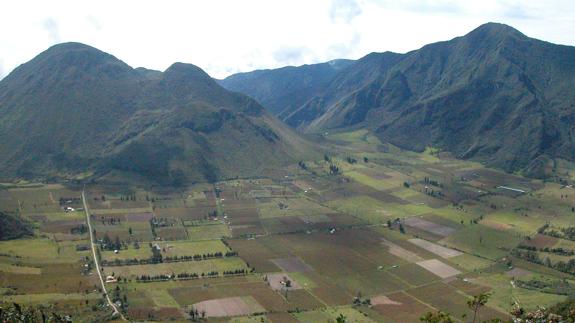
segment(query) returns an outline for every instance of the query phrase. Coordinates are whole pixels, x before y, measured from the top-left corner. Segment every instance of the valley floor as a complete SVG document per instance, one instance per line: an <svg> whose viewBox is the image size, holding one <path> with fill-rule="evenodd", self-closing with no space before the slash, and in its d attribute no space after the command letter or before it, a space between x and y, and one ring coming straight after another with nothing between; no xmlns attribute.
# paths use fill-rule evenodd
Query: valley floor
<svg viewBox="0 0 575 323"><path fill-rule="evenodd" d="M425 312L441 310L450 313L457 321L472 314L465 302L480 293L491 293L488 303L479 313L481 319L507 318L514 305L529 310L559 302L574 292L575 256L575 191L572 187L532 180L488 169L476 163L454 159L432 148L421 154L404 151L381 142L365 131L329 135L325 145L333 152L322 160L304 161L260 179L232 180L177 189L143 189L134 187L86 186L86 196L99 264L112 302L130 321L188 320L193 317L212 322L329 322L344 314L348 322L417 322ZM90 245L89 233L81 197L83 188L54 185L13 185L0 190L0 211L15 213L34 224L34 237L0 242L0 302L43 305L81 321L110 319L112 311L103 296Z"/></svg>

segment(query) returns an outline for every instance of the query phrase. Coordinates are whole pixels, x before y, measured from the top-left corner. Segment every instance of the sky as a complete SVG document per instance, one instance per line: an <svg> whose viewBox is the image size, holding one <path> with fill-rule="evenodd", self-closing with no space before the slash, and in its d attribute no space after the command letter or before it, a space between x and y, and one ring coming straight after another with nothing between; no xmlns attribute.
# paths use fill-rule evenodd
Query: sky
<svg viewBox="0 0 575 323"><path fill-rule="evenodd" d="M531 37L566 45L575 45L575 0L320 0L220 0L158 1L136 0L31 1L21 0L1 2L0 37L0 79L20 64L24 63L54 44L72 41L85 43L112 54L133 67L144 67L163 71L175 62L191 63L200 66L215 78L222 78L234 73L262 69L323 62L338 58L357 59L371 52L392 51L402 53L417 49L428 43L451 39L465 34L486 22L498 22L510 25Z"/></svg>

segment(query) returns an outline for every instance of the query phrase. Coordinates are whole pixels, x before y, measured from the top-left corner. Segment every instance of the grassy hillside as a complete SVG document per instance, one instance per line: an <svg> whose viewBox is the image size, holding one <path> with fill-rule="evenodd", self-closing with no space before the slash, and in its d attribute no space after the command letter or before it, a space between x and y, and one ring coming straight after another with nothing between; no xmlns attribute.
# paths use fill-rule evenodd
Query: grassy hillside
<svg viewBox="0 0 575 323"><path fill-rule="evenodd" d="M219 82L221 85L230 90L246 94L256 99L271 112L281 118L290 114L291 112L307 102L310 98L321 93L321 92L339 72L352 65L353 61L340 59L325 63L306 65L295 67L291 66L270 70L259 70L251 72L234 74Z"/></svg>
<svg viewBox="0 0 575 323"><path fill-rule="evenodd" d="M114 170L144 176L163 185L257 175L265 168L273 168L293 162L313 151L308 143L269 114L255 101L243 95L226 91L202 70L191 64L175 63L163 73L142 69L133 69L115 57L83 44L69 43L54 46L18 68L0 83L0 163L0 177L7 179L88 176L102 176Z"/></svg>
<svg viewBox="0 0 575 323"><path fill-rule="evenodd" d="M543 177L551 175L554 163L558 158L573 161L575 157L575 141L571 130L575 115L573 108L575 79L575 64L571 58L575 55L575 48L553 44L530 38L506 25L488 23L464 36L449 41L432 44L406 54L374 53L361 59L337 75L322 92L283 118L288 124L306 132L322 132L332 129L349 129L366 128L374 132L383 140L406 149L421 151L430 146L450 151L460 158L474 159L508 171L521 171L532 176Z"/></svg>

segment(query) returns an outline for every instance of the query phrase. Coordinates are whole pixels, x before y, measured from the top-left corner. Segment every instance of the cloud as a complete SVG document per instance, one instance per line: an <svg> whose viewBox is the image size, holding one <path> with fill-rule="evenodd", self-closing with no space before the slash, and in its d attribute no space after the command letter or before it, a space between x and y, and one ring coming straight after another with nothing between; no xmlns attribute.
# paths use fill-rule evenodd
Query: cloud
<svg viewBox="0 0 575 323"><path fill-rule="evenodd" d="M457 1L449 0L405 0L401 1L387 0L380 0L375 2L385 8L397 10L402 10L411 12L426 13L460 13L463 9Z"/></svg>
<svg viewBox="0 0 575 323"><path fill-rule="evenodd" d="M518 19L534 19L537 18L530 13L524 8L518 5L508 6L504 11L504 16L509 18Z"/></svg>
<svg viewBox="0 0 575 323"><path fill-rule="evenodd" d="M328 56L333 57L339 58L343 58L350 57L354 52L358 46L361 40L361 34L356 31L352 35L350 40L345 42L334 44L328 47Z"/></svg>
<svg viewBox="0 0 575 323"><path fill-rule="evenodd" d="M309 48L301 46L296 47L283 47L277 50L273 53L273 57L276 62L282 65L300 65L304 64L307 60L306 58L312 54L312 52Z"/></svg>
<svg viewBox="0 0 575 323"><path fill-rule="evenodd" d="M55 43L73 41L85 43L112 54L131 65L163 70L176 61L188 62L199 66L215 77L224 77L233 72L315 63L340 58L357 59L371 52L391 51L403 53L433 42L447 40L467 33L483 23L491 21L509 24L529 36L560 44L575 44L575 0L526 1L518 0L275 0L230 1L226 0L194 1L176 0L166 4L151 0L136 0L114 1L110 0L62 1L28 0L7 2L3 9L11 14L0 18L0 30L13 30L18 32L0 33L0 44L4 75Z"/></svg>
<svg viewBox="0 0 575 323"><path fill-rule="evenodd" d="M59 26L58 22L54 19L50 17L44 20L43 25L44 30L48 33L49 38L51 43L60 43L61 41L60 35Z"/></svg>
<svg viewBox="0 0 575 323"><path fill-rule="evenodd" d="M92 15L88 15L87 17L86 15L86 20L90 26L91 26L96 30L100 30L102 29L102 25L97 18Z"/></svg>
<svg viewBox="0 0 575 323"><path fill-rule="evenodd" d="M355 17L359 16L362 12L360 5L354 0L333 0L331 4L330 10L329 14L332 22L339 23L348 23L352 21Z"/></svg>

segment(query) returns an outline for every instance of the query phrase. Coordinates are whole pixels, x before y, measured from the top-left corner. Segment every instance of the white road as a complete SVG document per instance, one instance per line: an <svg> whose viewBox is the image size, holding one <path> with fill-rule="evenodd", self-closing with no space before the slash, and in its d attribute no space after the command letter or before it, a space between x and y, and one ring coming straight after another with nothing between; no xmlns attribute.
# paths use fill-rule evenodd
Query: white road
<svg viewBox="0 0 575 323"><path fill-rule="evenodd" d="M87 220L89 234L90 236L90 243L94 260L95 265L98 276L101 283L102 289L106 297L107 301L109 305L113 310L113 317L118 315L124 320L126 320L122 313L118 310L116 306L111 300L107 291L105 283L102 274L96 254L96 246L94 242L93 231L91 224L90 215L85 196L85 192L83 189L82 194L82 200Z"/></svg>

